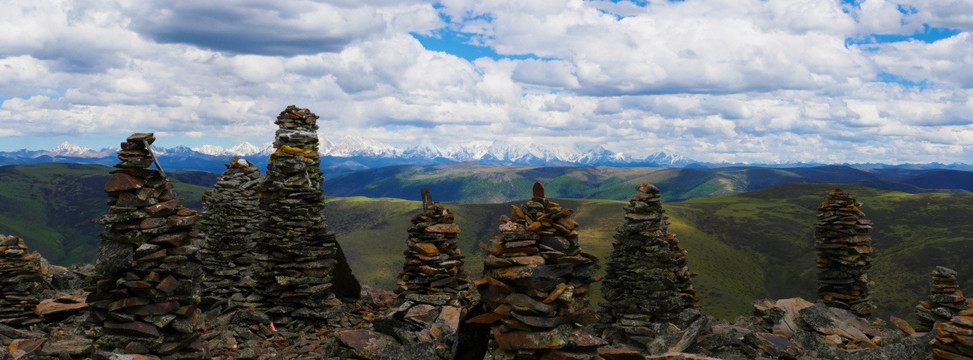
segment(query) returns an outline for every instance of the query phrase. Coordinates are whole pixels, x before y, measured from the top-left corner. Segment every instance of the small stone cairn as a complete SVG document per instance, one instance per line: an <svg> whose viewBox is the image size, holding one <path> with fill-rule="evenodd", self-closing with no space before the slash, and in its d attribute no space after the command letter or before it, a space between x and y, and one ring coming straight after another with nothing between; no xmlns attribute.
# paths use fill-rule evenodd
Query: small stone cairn
<svg viewBox="0 0 973 360"><path fill-rule="evenodd" d="M948 321L940 321L936 322L933 329L935 337L931 343L932 358L939 360L966 360L973 359L973 308L971 308L973 300L967 299L966 309L959 312Z"/></svg>
<svg viewBox="0 0 973 360"><path fill-rule="evenodd" d="M41 300L40 296L42 291L50 288L45 278L46 263L37 252L28 252L25 243L20 237L14 236L0 235L0 323L18 327L26 327L41 322L42 318L35 313L35 308Z"/></svg>
<svg viewBox="0 0 973 360"><path fill-rule="evenodd" d="M932 273L932 281L930 293L926 301L922 301L916 308L916 312L918 323L917 330L924 332L931 330L936 322L947 322L960 311L970 308L967 301L959 287L956 271L938 265Z"/></svg>
<svg viewBox="0 0 973 360"><path fill-rule="evenodd" d="M423 211L411 217L412 225L408 230L408 249L404 251L406 261L403 269L399 274L398 288L396 292L398 296L412 301L434 305L447 305L461 308L468 306L472 290L469 278L470 271L463 270L464 258L459 249L458 244L460 229L454 222L454 215L447 209L433 200L428 189L423 188L421 192Z"/></svg>
<svg viewBox="0 0 973 360"><path fill-rule="evenodd" d="M375 329L394 336L404 349L386 349L386 356L392 356L394 350L417 356L452 359L455 355L458 344L458 333L461 319L469 306L472 289L468 271L463 269L464 257L458 248L459 227L454 221L454 215L438 202L434 202L428 189L421 190L422 202L422 211L411 218L412 224L408 230L408 247L404 252L406 259L403 269L399 274L397 297L392 303L389 312L382 318L375 320Z"/></svg>
<svg viewBox="0 0 973 360"><path fill-rule="evenodd" d="M604 340L586 333L582 327L597 322L596 312L588 301L588 291L596 267L596 257L582 251L578 239L577 224L571 217L573 211L545 198L543 185L538 182L534 186L532 199L521 206L512 206L511 217L502 216L499 230L501 234L490 241L484 261L484 276L476 281L486 312L467 321L471 323L492 324L492 337L489 351L493 359L587 359L596 357L596 348L607 344Z"/></svg>
<svg viewBox="0 0 973 360"><path fill-rule="evenodd" d="M630 198L629 205L625 207L625 223L617 229L613 250L608 258L606 274L602 286L604 300L601 304L601 323L605 329L604 336L608 341L625 343L644 349L655 337L668 331L671 324L683 329L699 317L698 298L691 281L693 275L687 267L686 251L680 245L674 233L668 231L668 216L664 215L660 191L653 185L643 183L637 187L638 192Z"/></svg>
<svg viewBox="0 0 973 360"><path fill-rule="evenodd" d="M259 275L256 293L260 296L261 310L279 325L286 325L298 319L314 324L323 319L336 318L341 301L334 295L360 297L360 286L353 276L333 233L329 232L323 215L324 201L321 185L323 180L318 149L317 116L308 110L291 105L279 114L275 123L279 126L274 144L275 152L271 155L261 193L260 208L266 215L260 227L264 239L257 247L257 258L263 270Z"/></svg>
<svg viewBox="0 0 973 360"><path fill-rule="evenodd" d="M817 264L818 272L818 294L825 304L829 306L848 310L860 316L867 317L877 309L872 303L870 298L872 282L868 272L871 266L871 237L867 234L872 228L872 221L864 218L865 214L859 209L862 205L843 191L834 188L827 196L825 200L818 208L817 217L819 221L815 226L815 247L818 252Z"/></svg>
<svg viewBox="0 0 973 360"><path fill-rule="evenodd" d="M260 271L253 266L256 262L253 252L260 238L258 230L261 219L259 204L259 185L264 179L258 167L244 159L233 157L212 190L207 191L203 197L203 206L199 226L204 240L201 247L204 277L202 289L202 306L207 307L218 304L225 304L224 311L234 306L249 308L258 305L253 295L256 275Z"/></svg>
<svg viewBox="0 0 973 360"><path fill-rule="evenodd" d="M136 133L126 139L118 153L119 162L104 189L109 195L109 212L94 221L104 225L96 268L97 283L87 298L91 310L88 321L93 325L90 334L95 338L96 358L116 358L110 353L149 354L166 359L200 359L205 357L197 330L200 314L197 304L201 267L198 248L194 243L198 215L194 210L183 208L173 189L172 185L160 170L147 169L155 160L149 146L155 139L152 133Z"/></svg>

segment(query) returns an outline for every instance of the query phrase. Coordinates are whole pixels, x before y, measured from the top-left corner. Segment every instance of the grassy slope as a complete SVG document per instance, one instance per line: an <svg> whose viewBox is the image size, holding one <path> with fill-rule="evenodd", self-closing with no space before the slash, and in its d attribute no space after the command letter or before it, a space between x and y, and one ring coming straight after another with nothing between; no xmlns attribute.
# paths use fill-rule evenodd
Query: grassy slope
<svg viewBox="0 0 973 360"><path fill-rule="evenodd" d="M971 187L972 172L909 171L890 169L874 169L864 170L843 166L829 166L782 169L743 167L708 169L685 168L609 167L554 167L490 166L466 164L449 164L434 166L396 166L366 170L336 176L325 181L324 188L333 196L346 196L387 197L411 199L423 186L442 196L443 201L478 203L496 203L516 200L525 193L529 193L533 181L540 181L545 184L549 196L563 198L606 199L625 200L633 187L642 182L654 183L663 191L664 201L680 201L694 198L751 191L791 183L817 183L834 182L863 185L875 188L915 193L948 188L958 192Z"/></svg>
<svg viewBox="0 0 973 360"><path fill-rule="evenodd" d="M814 267L813 228L815 209L832 185L822 184L794 184L741 194L698 199L665 205L672 222L670 228L689 252L690 269L700 275L694 279L704 308L708 313L725 318L747 313L753 300L766 297L781 298L798 296L815 300L816 271ZM929 274L935 265L949 266L959 271L963 290L970 294L973 283L973 265L964 260L973 256L973 225L966 225L959 220L973 217L973 194L907 194L852 186L844 188L865 204L864 211L878 224L873 234L876 252L872 274L876 282L874 298L882 317L892 314L912 320L912 308L928 291ZM349 256L355 273L363 283L392 289L403 260L402 255L410 216L418 210L419 202L356 197L329 199L327 209L332 227ZM605 259L610 251L614 229L622 220L624 201L563 199L558 201L564 206L576 209L575 218L581 225L581 240L585 249ZM476 278L481 270L482 252L476 244L495 236L498 216L509 212L509 204L476 204L448 203L462 229L461 249L468 257L468 268Z"/></svg>
<svg viewBox="0 0 973 360"><path fill-rule="evenodd" d="M107 212L106 195L102 190L112 168L99 165L46 163L30 165L0 167L0 233L21 236L30 249L39 251L52 263L63 265L93 261L96 256L101 226L89 221ZM187 200L186 207L199 208L201 195L207 188L174 181L177 193Z"/></svg>

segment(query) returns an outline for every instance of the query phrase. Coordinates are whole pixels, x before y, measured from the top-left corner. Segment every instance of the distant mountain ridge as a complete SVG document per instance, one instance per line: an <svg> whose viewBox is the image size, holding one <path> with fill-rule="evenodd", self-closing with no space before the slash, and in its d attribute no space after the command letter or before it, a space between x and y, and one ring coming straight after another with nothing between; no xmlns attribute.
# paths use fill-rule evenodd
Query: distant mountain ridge
<svg viewBox="0 0 973 360"><path fill-rule="evenodd" d="M830 164L812 163L736 164L726 163L704 163L676 154L661 152L639 155L623 152L615 152L598 145L553 145L513 142L504 140L478 141L444 147L426 142L407 148L398 148L369 138L348 136L340 139L336 142L326 138L321 139L319 150L322 158L322 165L327 175L335 175L354 171L394 165L436 165L458 163L469 163L481 165L534 166L554 167L561 166L669 167L680 168L711 168L735 166L750 166L776 168L813 167ZM220 173L231 156L245 157L263 167L274 148L271 142L258 145L242 142L229 148L213 145L204 145L193 148L185 146L153 147L159 157L166 157L165 162L169 168L181 170L199 170ZM0 153L0 165L27 164L53 162L84 163L111 165L115 163L115 148L96 149L64 142L49 150L22 150ZM973 170L973 166L966 164L946 164L933 163L897 165L877 164L855 164L851 166L869 168L940 169Z"/></svg>

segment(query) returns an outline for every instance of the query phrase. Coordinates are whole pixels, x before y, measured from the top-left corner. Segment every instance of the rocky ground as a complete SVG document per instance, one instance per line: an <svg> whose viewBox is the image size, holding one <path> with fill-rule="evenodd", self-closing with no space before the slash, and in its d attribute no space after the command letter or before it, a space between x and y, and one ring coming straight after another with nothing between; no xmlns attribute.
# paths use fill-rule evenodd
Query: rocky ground
<svg viewBox="0 0 973 360"><path fill-rule="evenodd" d="M603 359L684 359L705 358L732 359L926 359L930 354L931 332L916 332L905 322L899 319L865 321L846 310L832 308L797 298L754 301L754 314L727 321L704 317L686 328L656 338L649 347L650 356L629 349L607 346L598 350ZM378 359L387 358L418 358L417 348L405 348L392 337L373 331L375 322L389 312L388 306L396 296L392 292L364 287L360 301L341 304L343 316L318 325L294 329L279 328L265 315L227 304L206 310L201 335L208 357L215 359L311 359L334 358ZM87 315L82 288L94 269L90 264L66 269L50 265L47 277L52 289L43 291L35 312L42 320L25 328L0 324L0 359L152 359L151 356L96 354L83 323ZM476 351L477 342L469 340L476 329L463 324L457 358L482 359L484 353Z"/></svg>

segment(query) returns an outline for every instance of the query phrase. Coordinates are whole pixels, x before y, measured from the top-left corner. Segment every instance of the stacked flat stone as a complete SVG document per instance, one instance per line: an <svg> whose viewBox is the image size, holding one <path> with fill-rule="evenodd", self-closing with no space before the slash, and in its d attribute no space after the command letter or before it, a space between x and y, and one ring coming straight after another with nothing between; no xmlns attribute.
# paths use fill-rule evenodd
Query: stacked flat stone
<svg viewBox="0 0 973 360"><path fill-rule="evenodd" d="M271 155L261 193L260 208L266 215L260 227L264 238L257 248L257 256L263 270L258 278L256 293L260 296L261 310L271 316L278 325L286 325L297 319L304 323L333 318L340 302L335 296L336 292L350 296L358 296L360 289L341 253L335 235L329 232L323 215L324 201L321 185L323 181L318 146L316 115L309 111L292 105L279 114L275 123L279 126L274 144L275 152Z"/></svg>
<svg viewBox="0 0 973 360"><path fill-rule="evenodd" d="M931 343L932 358L939 360L968 360L973 359L973 309L970 304L973 300L968 299L966 309L959 312L948 321L936 322L934 326L935 337Z"/></svg>
<svg viewBox="0 0 973 360"><path fill-rule="evenodd" d="M629 205L625 207L625 222L617 230L612 251L607 262L607 269L602 288L604 300L601 304L600 321L605 329L604 336L608 341L625 343L643 348L672 324L682 329L700 316L697 303L698 299L691 280L692 274L688 269L685 250L681 247L674 233L668 231L668 222L662 206L660 190L652 185L644 183L637 187L638 192L630 198Z"/></svg>
<svg viewBox="0 0 973 360"><path fill-rule="evenodd" d="M421 192L422 202L422 211L411 218L412 224L408 230L408 247L404 252L406 259L403 269L399 274L397 298L390 307L390 311L382 319L376 320L376 328L395 336L400 343L407 346L413 346L423 342L436 344L431 353L454 355L458 344L459 322L469 305L472 289L468 271L463 269L464 257L458 248L459 227L454 221L454 215L439 203L434 202L428 189L423 188Z"/></svg>
<svg viewBox="0 0 973 360"><path fill-rule="evenodd" d="M871 266L871 237L867 234L872 228L872 221L865 218L865 214L859 209L862 205L847 193L835 188L826 196L826 200L818 207L818 222L815 226L815 247L818 252L817 264L818 272L818 293L823 302L829 306L848 310L860 316L869 316L876 308L871 301L871 281L868 271Z"/></svg>
<svg viewBox="0 0 973 360"><path fill-rule="evenodd" d="M195 227L198 217L194 210L183 208L169 180L158 170L147 169L154 160L149 146L155 139L150 132L131 135L118 152L119 163L104 188L109 195L109 212L94 221L106 225L101 237L95 277L98 281L86 300L91 309L89 319L96 348L107 353L149 354L168 359L205 358L197 329L201 310L197 309L201 268L198 248L194 243L197 234Z"/></svg>
<svg viewBox="0 0 973 360"><path fill-rule="evenodd" d="M493 359L526 359L559 358L582 359L595 357L597 347L607 344L604 340L586 333L582 327L597 322L596 312L588 301L588 291L596 267L596 257L581 250L578 240L577 223L571 217L573 211L545 198L543 185L535 182L533 198L519 207L513 205L511 217L502 216L499 228L500 235L490 241L484 261L484 275L476 283L487 312L470 320L470 322L491 324L490 353Z"/></svg>
<svg viewBox="0 0 973 360"><path fill-rule="evenodd" d="M938 265L932 273L932 280L930 293L927 299L916 306L918 325L916 329L923 332L931 330L936 322L944 322L948 321L959 312L968 308L969 306L962 292L959 288L959 284L956 271Z"/></svg>
<svg viewBox="0 0 973 360"><path fill-rule="evenodd" d="M413 301L462 307L468 306L472 290L469 278L470 272L463 269L464 257L459 250L458 243L460 228L454 221L454 215L439 203L433 201L428 189L423 188L421 192L423 211L411 217L412 225L408 230L408 249L404 251L406 261L403 269L399 274L398 288L396 292L399 296Z"/></svg>
<svg viewBox="0 0 973 360"><path fill-rule="evenodd" d="M258 230L262 218L259 207L259 186L263 180L263 176L257 166L247 160L233 157L212 190L207 191L203 197L203 210L201 214L199 226L204 241L201 245L203 263L204 279L202 289L202 305L206 307L225 303L227 310L231 305L249 308L258 305L253 294L257 269L253 252L260 238Z"/></svg>
<svg viewBox="0 0 973 360"><path fill-rule="evenodd" d="M0 234L0 323L17 327L25 327L37 323L43 319L34 312L40 300L41 291L51 288L45 280L43 258L36 252L28 252L24 241L19 237Z"/></svg>

